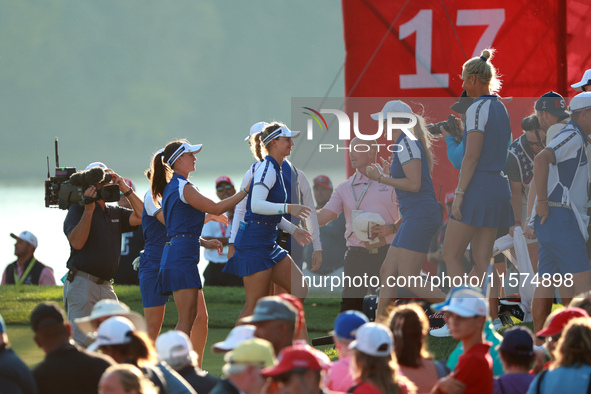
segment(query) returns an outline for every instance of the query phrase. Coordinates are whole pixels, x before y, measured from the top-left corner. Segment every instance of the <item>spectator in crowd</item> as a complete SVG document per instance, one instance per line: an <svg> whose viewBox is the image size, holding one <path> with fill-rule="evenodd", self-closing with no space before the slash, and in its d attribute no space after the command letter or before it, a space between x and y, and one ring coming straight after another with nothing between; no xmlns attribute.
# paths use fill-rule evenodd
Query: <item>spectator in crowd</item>
<svg viewBox="0 0 591 394"><path fill-rule="evenodd" d="M568 307L566 308L558 309L551 313L546 320L545 327L536 333L536 336L541 339L542 342L545 342L546 352L550 356L551 360L542 366L543 369L549 368L552 364L555 354L556 346L566 326L570 320L581 317L588 318L590 315L585 310L575 307Z"/></svg>
<svg viewBox="0 0 591 394"><path fill-rule="evenodd" d="M336 220L332 221L320 228L320 239L322 246L322 265L317 271L310 271L314 248L311 244L307 245L304 249L304 261L309 263L303 272L305 276L322 275L341 275L344 262L344 257L347 249L344 236L345 232L345 217L342 211ZM319 210L323 208L329 200L333 192L333 186L331 180L326 175L319 175L313 179L313 187L314 197L316 201L316 209Z"/></svg>
<svg viewBox="0 0 591 394"><path fill-rule="evenodd" d="M591 69L587 69L589 70L586 70L580 82L571 85L572 88L577 91L581 91L585 92L589 89L589 85L591 85Z"/></svg>
<svg viewBox="0 0 591 394"><path fill-rule="evenodd" d="M423 309L416 302L397 306L391 311L388 320L388 325L393 334L394 342L394 351L401 373L416 385L418 393L429 393L438 380L448 375L450 371L444 362L433 361L433 356L429 353L427 343L429 328L429 321Z"/></svg>
<svg viewBox="0 0 591 394"><path fill-rule="evenodd" d="M252 315L241 319L241 323L251 324L256 326L255 337L267 340L273 345L274 354L278 354L285 347L292 345L296 330L296 321L298 314L297 309L287 301L277 296L268 296L259 299Z"/></svg>
<svg viewBox="0 0 591 394"><path fill-rule="evenodd" d="M583 309L588 313L589 313L591 317L591 291L590 291L583 293L576 296L572 299L568 306L569 307L577 307Z"/></svg>
<svg viewBox="0 0 591 394"><path fill-rule="evenodd" d="M358 311L351 310L340 313L337 317L334 324L334 330L331 332L338 355L338 361L335 361L325 375L325 386L328 390L340 392L346 392L354 383L354 379L352 375L352 361L354 352L353 349L349 349L349 345L355 338L355 334L358 328L369 321L366 315Z"/></svg>
<svg viewBox="0 0 591 394"><path fill-rule="evenodd" d="M256 329L256 326L248 324L244 324L235 327L231 330L225 340L220 342L215 343L212 347L212 351L215 353L225 353L229 351L234 349L238 344L249 339L254 338L254 334Z"/></svg>
<svg viewBox="0 0 591 394"><path fill-rule="evenodd" d="M128 232L122 233L121 254L118 270L113 279L115 284L130 285L139 285L138 273L137 269L133 267L134 260L140 255L140 251L144 249L144 240L141 226L136 229L136 230ZM118 204L121 207L132 209L132 207L128 199L121 194ZM124 179L125 184L131 188L135 192L136 188L133 182L128 178Z"/></svg>
<svg viewBox="0 0 591 394"><path fill-rule="evenodd" d="M193 388L177 373L165 364L159 363L155 349L146 333L137 330L129 319L119 316L109 318L100 324L97 331L97 339L89 349L100 349L102 353L111 356L118 363L129 363L139 368L145 376L157 386L161 393L174 393L195 394Z"/></svg>
<svg viewBox="0 0 591 394"><path fill-rule="evenodd" d="M574 97L570 102L571 122L554 137L544 150L536 156L534 176L537 195L535 206L534 229L540 245L538 273L540 277L558 274L563 278L571 278L571 286L566 286L560 297L567 306L574 294L591 290L591 267L585 243L589 236L587 228L588 223L585 219L587 212L589 174L586 150L588 136L591 132L591 92L584 92ZM539 324L540 318L548 311L548 304L553 297L555 289L551 281L550 286L537 286L533 300L540 299L534 306L542 305L534 313L534 322Z"/></svg>
<svg viewBox="0 0 591 394"><path fill-rule="evenodd" d="M0 314L0 393L12 393L35 394L38 392L33 375L25 363L18 357L14 351L10 348L5 323Z"/></svg>
<svg viewBox="0 0 591 394"><path fill-rule="evenodd" d="M214 248L204 248L204 258L209 262L203 274L205 286L222 286L243 287L243 281L240 277L222 271L228 259L228 243L234 215L234 206L226 214L229 220L228 224L211 221L204 224L202 234L202 238L209 240L216 239L220 241L224 247L221 254ZM228 198L236 194L236 190L232 181L228 176L219 176L215 182L217 196L221 200Z"/></svg>
<svg viewBox="0 0 591 394"><path fill-rule="evenodd" d="M71 336L71 327L65 317L62 309L55 303L46 302L37 305L31 314L30 321L35 343L45 352L45 359L33 369L33 374L38 385L40 394L68 394L95 393L101 376L108 367L114 364L113 360L108 356L91 353L70 342Z"/></svg>
<svg viewBox="0 0 591 394"><path fill-rule="evenodd" d="M136 226L141 224L142 201L124 181L125 180L102 163L96 162L88 165L85 169L100 168L109 174L113 183L119 185L120 190L132 205L134 211L116 206L107 206L102 199L82 206L78 204L71 204L63 226L64 232L69 242L71 251L67 264L69 270L64 283L64 304L68 319L71 322L80 317L88 316L96 302L102 299L118 299L112 287L111 280L117 271L120 255L122 234L134 230ZM73 339L80 345L87 345L87 336L73 323ZM98 189L102 188L107 182L101 182L96 185L92 185L83 192L86 198L96 198Z"/></svg>
<svg viewBox="0 0 591 394"><path fill-rule="evenodd" d="M2 276L1 285L13 284L52 285L56 284L52 269L38 261L33 255L38 245L37 237L29 231L23 231L18 236L13 233L9 235L16 240L14 253L17 258L17 260L7 266Z"/></svg>
<svg viewBox="0 0 591 394"><path fill-rule="evenodd" d="M452 135L442 126L439 127L443 138L445 138L447 149L447 155L450 162L456 169L460 169L464 154L464 144L461 138ZM460 134L463 133L465 126L466 112L473 102L473 98L468 96L466 90L464 90L457 102L453 104L450 108L460 115L460 119L455 118L455 128Z"/></svg>
<svg viewBox="0 0 591 394"><path fill-rule="evenodd" d="M589 392L591 385L591 320L587 317L571 319L564 329L563 333L558 341L554 352L555 360L550 370L542 372L534 379L529 388L528 394L545 393L578 393Z"/></svg>
<svg viewBox="0 0 591 394"><path fill-rule="evenodd" d="M466 127L463 138L465 150L460 177L452 206L452 218L447 227L443 251L444 259L448 267L448 273L451 278L464 277L463 256L470 243L477 275L482 275L486 272L492 257L494 243L499 227L512 227L514 220L510 200L511 194L508 180L501 172L505 167L507 156L507 148L511 140L511 132L509 116L504 105L496 94L501 85L495 68L490 61L494 50L484 49L479 57L474 57L464 63L462 70L463 87L474 101L466 113ZM493 270L493 284L491 288L490 308L489 312L494 322L502 326L498 316L498 300L500 283L496 270Z"/></svg>
<svg viewBox="0 0 591 394"><path fill-rule="evenodd" d="M534 343L533 335L530 329L525 326L517 326L505 331L503 340L500 347L501 359L506 373L493 381L493 394L525 394L535 376L528 372L536 356L535 356L533 347Z"/></svg>
<svg viewBox="0 0 591 394"><path fill-rule="evenodd" d="M260 374L263 368L270 367L275 364L275 358L272 345L266 340L257 338L253 338L240 343L231 351L225 355L224 359L226 363L223 367L222 370L226 378L216 385L210 392L210 394L260 394L265 383L265 378Z"/></svg>
<svg viewBox="0 0 591 394"><path fill-rule="evenodd" d="M98 388L99 394L160 394L156 388L150 380L146 378L138 368L132 365L126 364L118 364L110 367L105 371L100 380Z"/></svg>
<svg viewBox="0 0 591 394"><path fill-rule="evenodd" d="M389 328L382 324L373 322L362 325L356 332L356 339L350 343L349 347L354 350L353 364L356 372L356 384L347 392L363 394L378 394L395 392L401 394L416 393L415 385L399 373L394 353L392 352L393 338Z"/></svg>
<svg viewBox="0 0 591 394"><path fill-rule="evenodd" d="M396 223L399 218L396 195L393 187L374 182L367 175L367 167L377 161L377 150L375 141L364 141L358 138L351 139L349 158L351 166L356 171L348 180L342 183L336 188L328 202L318 213L318 221L321 227L337 219L340 214L344 212L346 223L346 230L343 235L347 246L344 264L344 275L351 278L365 275L379 277L381 266L385 259L389 246L394 238ZM342 299L340 311L351 310L361 311L363 307L363 299L369 290L375 291L367 286L353 286L346 282L342 294ZM368 241L361 241L354 231L354 221L364 213L374 213L380 216L384 224L373 226L368 235ZM372 242L368 242L371 236Z"/></svg>
<svg viewBox="0 0 591 394"><path fill-rule="evenodd" d="M483 331L487 314L487 305L485 297L477 289L467 288L456 288L454 292L449 295L445 302L433 306L436 310L446 312L445 319L453 338L462 342L465 352L460 356L457 364L452 374L439 380L435 386L433 392L438 393L450 392L452 387L463 386L466 394L475 393L493 393L493 363L489 352L490 342L484 342Z"/></svg>
<svg viewBox="0 0 591 394"><path fill-rule="evenodd" d="M283 349L278 357L279 362L275 365L264 368L261 372L262 375L271 379L281 393L303 393L318 394L323 393L321 384L323 367L313 350L300 346L290 346Z"/></svg>
<svg viewBox="0 0 591 394"><path fill-rule="evenodd" d="M200 369L197 365L197 355L193 350L192 344L188 336L184 333L180 331L169 331L160 335L157 339L155 345L160 362L164 362L176 371L194 388L197 393L202 394L207 394L220 380Z"/></svg>

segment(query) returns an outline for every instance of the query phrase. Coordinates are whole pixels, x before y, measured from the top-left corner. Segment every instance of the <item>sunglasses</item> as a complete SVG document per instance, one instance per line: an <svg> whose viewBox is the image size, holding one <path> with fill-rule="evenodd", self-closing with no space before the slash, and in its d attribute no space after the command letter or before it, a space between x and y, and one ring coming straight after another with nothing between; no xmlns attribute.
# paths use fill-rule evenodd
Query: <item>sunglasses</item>
<svg viewBox="0 0 591 394"><path fill-rule="evenodd" d="M221 192L225 190L229 190L234 189L234 186L227 184L229 185L215 187L218 192Z"/></svg>

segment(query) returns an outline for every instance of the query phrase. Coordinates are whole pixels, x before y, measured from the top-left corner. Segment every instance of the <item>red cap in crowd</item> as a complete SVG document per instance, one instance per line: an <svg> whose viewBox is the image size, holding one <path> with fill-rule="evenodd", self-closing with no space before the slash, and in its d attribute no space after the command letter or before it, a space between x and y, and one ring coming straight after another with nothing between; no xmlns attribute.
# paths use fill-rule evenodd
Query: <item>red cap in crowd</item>
<svg viewBox="0 0 591 394"><path fill-rule="evenodd" d="M225 182L226 183L230 184L230 185L234 186L233 182L231 180L228 176L223 175L218 177L215 182L216 187L221 183Z"/></svg>
<svg viewBox="0 0 591 394"><path fill-rule="evenodd" d="M313 182L314 186L319 185L329 189L333 189L333 185L328 176L322 175L318 175L318 176L314 178Z"/></svg>
<svg viewBox="0 0 591 394"><path fill-rule="evenodd" d="M537 332L537 337L552 337L561 334L567 324L571 319L580 317L584 317L588 318L589 316L587 312L584 309L576 307L569 307L561 310L552 316L550 321L547 327Z"/></svg>
<svg viewBox="0 0 591 394"><path fill-rule="evenodd" d="M319 371L323 369L318 359L311 350L300 346L290 346L283 349L280 353L278 358L280 362L275 366L262 369L261 372L262 376L273 377L278 376L289 372L295 369L315 370Z"/></svg>

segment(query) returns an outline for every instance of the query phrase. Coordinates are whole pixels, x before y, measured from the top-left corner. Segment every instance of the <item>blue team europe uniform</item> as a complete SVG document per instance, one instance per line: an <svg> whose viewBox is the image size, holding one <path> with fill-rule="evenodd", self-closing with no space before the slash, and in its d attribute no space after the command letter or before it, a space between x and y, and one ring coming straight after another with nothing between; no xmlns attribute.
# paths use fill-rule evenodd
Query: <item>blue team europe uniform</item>
<svg viewBox="0 0 591 394"><path fill-rule="evenodd" d="M537 215L534 220L534 226L540 246L539 251L539 266L538 270L540 274L569 273L573 274L588 271L591 267L586 250L585 242L587 237L587 219L586 212L588 179L587 158L585 148L587 144L587 138L575 121L571 121L566 127L553 138L546 148L553 152L556 163L550 164L548 178L548 188L549 214L544 224L540 224L542 219Z"/></svg>
<svg viewBox="0 0 591 394"><path fill-rule="evenodd" d="M142 214L142 227L145 243L143 253L140 254L140 264L138 270L138 275L143 306L145 308L165 305L168 300L168 296L163 296L156 292L159 270L165 243L170 240L166 233L166 228L155 216L160 212L162 208L155 206L150 190L144 195L144 206Z"/></svg>
<svg viewBox="0 0 591 394"><path fill-rule="evenodd" d="M403 221L393 241L392 246L406 249L422 253L427 253L432 238L441 224L441 213L435 195L426 155L422 146L418 140L411 140L403 132L395 143L402 147L402 151L394 153L389 175L393 178L405 178L403 166L414 160L421 160L421 187L417 193L395 188L400 211Z"/></svg>
<svg viewBox="0 0 591 394"><path fill-rule="evenodd" d="M228 261L223 271L242 277L250 275L270 268L287 256L287 251L277 245L276 240L279 233L278 225L283 215L261 215L252 212L251 203L252 193L248 193L247 210L244 218L244 222L240 224L234 243L235 253ZM262 185L268 189L267 201L274 203L285 203L289 200L285 183L280 166L272 157L268 156L256 169L251 184L251 190L256 185Z"/></svg>
<svg viewBox="0 0 591 394"><path fill-rule="evenodd" d="M205 217L205 213L191 206L184 198L183 191L186 184L192 185L183 177L175 173L165 188L162 197L162 208L167 231L170 241L165 245L160 266L158 281L158 292L163 295L170 295L174 291L190 288L202 288L198 266L200 254L200 239Z"/></svg>
<svg viewBox="0 0 591 394"><path fill-rule="evenodd" d="M479 132L484 134L483 144L473 176L465 191L461 210L462 214L461 222L478 227L497 228L503 226L508 228L515 224L513 211L510 203L511 193L508 179L500 172L505 168L507 156L507 148L511 139L511 133L509 116L505 107L497 95L485 95L475 99L466 114L466 125L463 135L464 148L467 144L468 133Z"/></svg>

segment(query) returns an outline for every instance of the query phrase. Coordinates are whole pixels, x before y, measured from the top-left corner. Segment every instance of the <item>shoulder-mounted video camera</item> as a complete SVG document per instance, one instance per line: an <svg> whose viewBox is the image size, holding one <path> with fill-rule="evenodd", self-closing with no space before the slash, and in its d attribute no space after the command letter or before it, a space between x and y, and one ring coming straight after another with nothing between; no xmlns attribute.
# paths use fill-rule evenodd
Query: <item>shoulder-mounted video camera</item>
<svg viewBox="0 0 591 394"><path fill-rule="evenodd" d="M426 126L429 132L433 135L441 135L442 133L439 127L442 127L453 137L460 140L462 139L462 132L460 131L459 124L462 121L456 117L452 114L450 114L447 120L443 121L433 124L429 124Z"/></svg>
<svg viewBox="0 0 591 394"><path fill-rule="evenodd" d="M107 202L117 202L120 198L120 193L119 186L115 184L105 185L101 188L97 190L97 194L95 198L90 198L84 195L84 191L92 185L111 182L111 175L107 173L101 167L95 167L88 170L76 172L76 167L59 167L58 140L59 139L55 138L55 153L56 161L55 176L51 178L49 167L49 157L47 158L48 172L48 178L45 182L45 207L58 207L65 210L75 203L82 205L93 203L100 200Z"/></svg>

